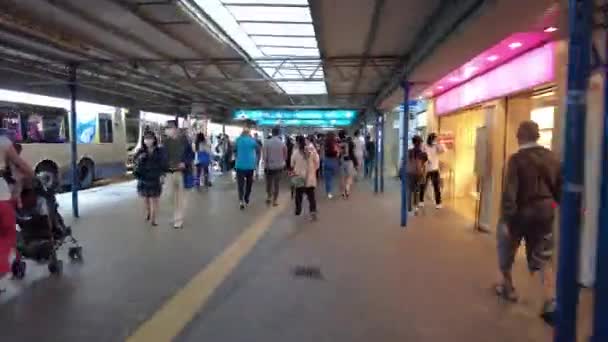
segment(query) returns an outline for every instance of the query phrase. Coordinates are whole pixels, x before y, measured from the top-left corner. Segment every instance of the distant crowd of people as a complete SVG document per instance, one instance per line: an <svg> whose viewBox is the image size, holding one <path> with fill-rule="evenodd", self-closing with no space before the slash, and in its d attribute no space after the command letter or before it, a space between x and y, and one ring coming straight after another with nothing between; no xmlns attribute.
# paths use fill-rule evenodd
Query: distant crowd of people
<svg viewBox="0 0 608 342"><path fill-rule="evenodd" d="M278 127L273 128L269 136L263 142L257 133L252 135L249 128L244 128L241 135L233 141L225 134L218 136L214 146L203 133L198 133L192 141L178 129L176 121L168 121L161 146L158 135L151 131L145 131L141 145L134 157L134 174L137 181L137 192L144 199L145 217L153 227L158 225L159 200L164 186L170 193L174 207L173 228L183 228L188 189L212 186L211 169L216 164L220 173L235 172L238 192L238 206L243 210L249 207L254 180L263 172L266 182L266 204L277 207L281 183L284 178L289 178L292 197L295 201L295 214L301 216L303 197L308 198L309 212L312 219L317 219L316 187L323 181L326 195L330 200L335 196L335 182L339 181L339 193L345 200L351 196L354 180L371 177L375 156L375 145L369 136L364 138L358 131L351 137L344 130L322 134L300 135L295 136L283 135Z"/></svg>

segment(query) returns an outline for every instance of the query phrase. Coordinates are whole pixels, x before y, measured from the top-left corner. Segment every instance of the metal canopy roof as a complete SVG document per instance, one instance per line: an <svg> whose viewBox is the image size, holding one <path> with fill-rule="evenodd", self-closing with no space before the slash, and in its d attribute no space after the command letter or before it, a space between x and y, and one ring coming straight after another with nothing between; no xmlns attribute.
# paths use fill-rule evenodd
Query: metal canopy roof
<svg viewBox="0 0 608 342"><path fill-rule="evenodd" d="M531 28L552 0L465 0L459 1L439 0L69 0L0 0L3 10L0 14L0 86L54 95L65 94L66 62L79 62L80 95L87 100L165 112L189 112L192 103L203 103L216 117L225 117L228 107L338 107L361 108L392 105L399 102L400 92L395 90L406 71L414 82L428 83L436 80L474 55L512 32ZM214 4L230 16L230 23L209 8Z"/></svg>

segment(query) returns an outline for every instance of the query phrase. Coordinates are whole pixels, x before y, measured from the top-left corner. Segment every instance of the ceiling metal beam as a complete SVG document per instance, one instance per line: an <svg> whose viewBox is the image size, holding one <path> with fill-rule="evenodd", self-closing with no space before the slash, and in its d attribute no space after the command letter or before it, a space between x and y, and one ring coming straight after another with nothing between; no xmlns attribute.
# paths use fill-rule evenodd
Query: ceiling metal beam
<svg viewBox="0 0 608 342"><path fill-rule="evenodd" d="M351 89L351 93L357 92L361 82L363 74L363 71L368 62L367 58L370 54L377 37L378 27L379 27L381 14L385 4L385 0L375 0L369 28L368 33L365 39L364 47L360 62L359 68L357 72L356 80L353 84Z"/></svg>
<svg viewBox="0 0 608 342"><path fill-rule="evenodd" d="M442 0L438 5L434 12L429 16L426 23L417 35L408 54L402 58L389 78L383 80L377 94L369 104L372 109L377 107L398 88L405 77L451 35L458 33L460 28L471 18L480 13L484 6L494 1L484 0L463 0L459 1L449 0Z"/></svg>

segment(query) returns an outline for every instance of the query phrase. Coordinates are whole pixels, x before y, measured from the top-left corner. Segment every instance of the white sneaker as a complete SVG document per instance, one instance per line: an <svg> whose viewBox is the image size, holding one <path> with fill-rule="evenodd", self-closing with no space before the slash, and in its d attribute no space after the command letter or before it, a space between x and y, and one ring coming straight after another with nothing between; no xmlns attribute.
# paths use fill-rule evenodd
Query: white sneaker
<svg viewBox="0 0 608 342"><path fill-rule="evenodd" d="M437 204L435 208L438 209L442 209L443 208L442 204Z"/></svg>
<svg viewBox="0 0 608 342"><path fill-rule="evenodd" d="M425 207L425 203L424 202L420 202L418 205L419 208L424 208Z"/></svg>
<svg viewBox="0 0 608 342"><path fill-rule="evenodd" d="M328 195L327 193L327 198L331 200L332 198L333 200L333 196L330 192Z"/></svg>

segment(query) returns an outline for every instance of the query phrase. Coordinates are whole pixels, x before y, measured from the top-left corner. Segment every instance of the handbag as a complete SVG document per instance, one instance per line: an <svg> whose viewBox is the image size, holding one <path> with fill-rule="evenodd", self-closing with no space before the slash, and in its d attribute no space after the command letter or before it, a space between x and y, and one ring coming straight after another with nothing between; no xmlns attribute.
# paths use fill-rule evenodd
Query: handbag
<svg viewBox="0 0 608 342"><path fill-rule="evenodd" d="M304 187L306 182L305 178L300 176L295 175L290 178L290 182L293 187L297 188Z"/></svg>

